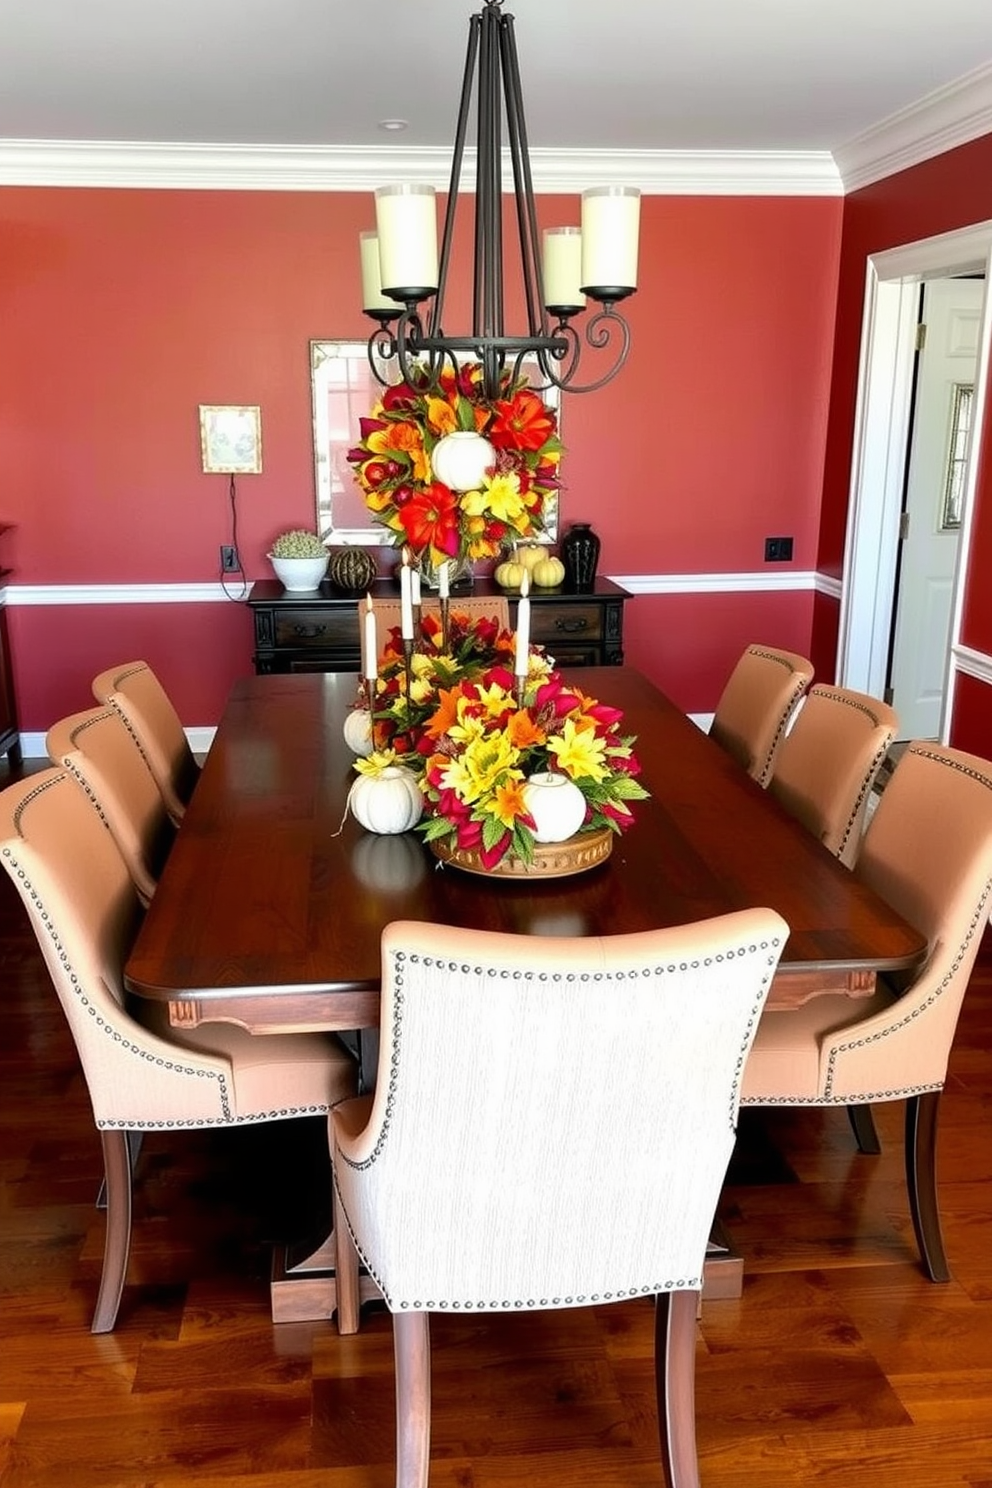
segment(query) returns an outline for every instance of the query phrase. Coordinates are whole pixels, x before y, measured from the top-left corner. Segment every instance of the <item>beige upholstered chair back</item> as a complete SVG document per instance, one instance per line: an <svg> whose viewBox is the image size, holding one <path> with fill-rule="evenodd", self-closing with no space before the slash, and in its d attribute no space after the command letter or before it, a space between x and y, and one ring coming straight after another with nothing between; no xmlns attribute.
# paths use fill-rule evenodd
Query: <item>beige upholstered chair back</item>
<svg viewBox="0 0 992 1488"><path fill-rule="evenodd" d="M493 617L501 629L510 629L509 603L505 595L484 598L479 596L455 596L451 598L449 613L466 615L474 619L481 617ZM381 656L393 628L399 629L401 622L401 608L399 599L374 599L373 604L376 621L378 654ZM440 603L435 594L422 593L422 613L440 614Z"/></svg>
<svg viewBox="0 0 992 1488"><path fill-rule="evenodd" d="M855 872L930 939L930 953L924 970L894 1003L824 1045L823 1055L829 1070L829 1086L836 1099L847 1093L856 1099L886 1098L876 1092L918 1091L942 1087L960 1008L992 903L992 765L981 758L917 740L900 759L867 828Z"/></svg>
<svg viewBox="0 0 992 1488"><path fill-rule="evenodd" d="M897 714L886 704L866 694L845 688L817 685L809 689L776 753L769 789L795 817L835 855L851 867L858 853L870 791L898 726Z"/></svg>
<svg viewBox="0 0 992 1488"><path fill-rule="evenodd" d="M199 773L178 715L162 684L145 661L137 661L117 666L99 674L93 681L93 691L97 701L117 711L142 746L169 813L176 824L181 821Z"/></svg>
<svg viewBox="0 0 992 1488"><path fill-rule="evenodd" d="M63 770L52 767L0 794L0 855L25 904L79 1053L98 1127L138 1128L174 1122L201 1125L232 1120L234 1095L229 1060L180 1050L143 1028L125 1010L121 970L142 912L130 875L110 833L75 781Z"/></svg>
<svg viewBox="0 0 992 1488"><path fill-rule="evenodd" d="M383 937L381 1053L373 1103L349 1102L334 1113L336 1193L359 1250L393 1310L497 1310L575 1306L700 1285L707 1239L734 1140L741 1072L788 929L772 910L751 910L693 926L610 938L543 939L404 922L387 927Z"/></svg>
<svg viewBox="0 0 992 1488"><path fill-rule="evenodd" d="M148 904L176 833L142 747L115 710L101 706L63 718L48 731L46 746L51 760L74 776L109 828L126 863L143 903Z"/></svg>
<svg viewBox="0 0 992 1488"><path fill-rule="evenodd" d="M807 659L795 653L755 644L748 646L734 668L719 699L710 731L711 735L761 786L767 786L771 776L776 754L795 706L810 684L814 669Z"/></svg>

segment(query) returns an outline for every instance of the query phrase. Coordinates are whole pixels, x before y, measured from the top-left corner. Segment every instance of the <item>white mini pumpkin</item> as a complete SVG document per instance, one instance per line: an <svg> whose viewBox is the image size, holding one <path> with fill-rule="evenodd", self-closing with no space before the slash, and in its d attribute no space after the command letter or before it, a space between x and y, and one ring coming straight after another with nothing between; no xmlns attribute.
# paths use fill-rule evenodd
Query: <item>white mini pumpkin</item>
<svg viewBox="0 0 992 1488"><path fill-rule="evenodd" d="M486 470L494 465L496 458L495 449L489 441L474 431L456 431L442 437L435 446L430 458L435 478L453 490L461 492L475 490L481 486Z"/></svg>
<svg viewBox="0 0 992 1488"><path fill-rule="evenodd" d="M523 785L522 794L526 809L535 822L533 834L538 843L549 843L565 841L576 833L583 823L586 813L586 801L580 789L565 775L550 771L533 774Z"/></svg>
<svg viewBox="0 0 992 1488"><path fill-rule="evenodd" d="M354 708L345 717L343 731L345 742L354 755L368 757L373 752L372 719L370 710L366 708Z"/></svg>
<svg viewBox="0 0 992 1488"><path fill-rule="evenodd" d="M405 832L415 825L420 818L423 808L423 798L416 776L401 766L390 765L375 774L361 775L352 783L347 802L354 817L366 830L385 835Z"/></svg>

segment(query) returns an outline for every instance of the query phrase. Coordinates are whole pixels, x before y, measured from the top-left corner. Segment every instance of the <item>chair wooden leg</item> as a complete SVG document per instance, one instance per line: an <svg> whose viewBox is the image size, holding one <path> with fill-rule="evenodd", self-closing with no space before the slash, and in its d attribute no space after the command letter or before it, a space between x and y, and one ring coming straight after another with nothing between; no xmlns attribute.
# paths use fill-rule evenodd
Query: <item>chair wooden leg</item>
<svg viewBox="0 0 992 1488"><path fill-rule="evenodd" d="M342 1334L356 1334L359 1328L360 1316L360 1292L359 1259L337 1197L337 1192L332 1182L332 1203L335 1264L336 1307L338 1331Z"/></svg>
<svg viewBox="0 0 992 1488"><path fill-rule="evenodd" d="M695 1366L696 1324L700 1295L698 1291L681 1290L659 1294L656 1299L655 1366L662 1467L666 1488L699 1488L695 1411Z"/></svg>
<svg viewBox="0 0 992 1488"><path fill-rule="evenodd" d="M951 1280L942 1234L936 1188L936 1138L940 1090L925 1093L908 1099L906 1107L905 1151L907 1185L914 1229L924 1268L931 1282L945 1283Z"/></svg>
<svg viewBox="0 0 992 1488"><path fill-rule="evenodd" d="M430 1456L430 1360L429 1315L425 1312L405 1312L393 1314L394 1349L396 1376L397 1460L396 1488L427 1488Z"/></svg>
<svg viewBox="0 0 992 1488"><path fill-rule="evenodd" d="M126 1276L129 1254L132 1218L132 1179L131 1156L128 1133L118 1130L103 1130L101 1134L105 1174L107 1215L103 1265L97 1301L91 1331L96 1334L112 1331L115 1325Z"/></svg>
<svg viewBox="0 0 992 1488"><path fill-rule="evenodd" d="M873 1118L871 1106L867 1104L847 1105L847 1111L851 1126L861 1153L869 1155L879 1155L882 1149Z"/></svg>
<svg viewBox="0 0 992 1488"><path fill-rule="evenodd" d="M125 1136L127 1141L130 1167L133 1182L142 1146L144 1133L139 1131L126 1131ZM105 1175L101 1182L96 1201L96 1207L101 1210L107 1210L107 1181Z"/></svg>

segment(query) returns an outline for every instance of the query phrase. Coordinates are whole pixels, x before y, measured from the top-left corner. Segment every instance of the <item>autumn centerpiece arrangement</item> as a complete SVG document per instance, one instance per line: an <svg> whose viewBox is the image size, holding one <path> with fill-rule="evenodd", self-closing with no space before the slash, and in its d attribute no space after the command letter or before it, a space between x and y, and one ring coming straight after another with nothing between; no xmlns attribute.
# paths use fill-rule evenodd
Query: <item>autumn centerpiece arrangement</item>
<svg viewBox="0 0 992 1488"><path fill-rule="evenodd" d="M469 624L462 645L478 653L489 640L497 660L474 666L463 648L461 663L438 652L421 652L411 671L410 697L405 696L407 674L402 664L385 668L373 712L377 750L354 766L363 778L386 778L399 764L419 775L425 814L418 827L439 857L484 871L499 871L509 863L529 868L541 843L608 839L599 857L606 856L612 836L633 824L630 803L648 796L640 782L633 738L622 731L622 714L567 683L542 654L532 651L526 678L513 675L508 633L481 634L479 621Z"/></svg>
<svg viewBox="0 0 992 1488"><path fill-rule="evenodd" d="M513 543L539 536L545 529L548 505L557 491L561 448L555 415L526 380L505 372L498 399L488 401L483 394L481 365L474 362L443 372L435 389L404 382L386 388L369 416L361 418L360 441L347 455L374 519L388 529L395 545L409 547L415 562L430 574L447 562L462 571L476 559L493 558ZM457 445L457 438L472 435L476 449L467 463Z"/></svg>

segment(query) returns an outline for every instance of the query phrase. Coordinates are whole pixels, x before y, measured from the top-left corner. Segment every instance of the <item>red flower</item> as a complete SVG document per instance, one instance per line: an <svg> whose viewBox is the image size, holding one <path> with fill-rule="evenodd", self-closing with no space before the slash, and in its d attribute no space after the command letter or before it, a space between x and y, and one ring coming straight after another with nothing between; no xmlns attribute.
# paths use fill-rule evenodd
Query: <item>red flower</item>
<svg viewBox="0 0 992 1488"><path fill-rule="evenodd" d="M555 431L554 419L537 393L529 389L521 389L509 400L502 400L496 403L494 420L486 435L497 449L504 447L534 451L539 451Z"/></svg>
<svg viewBox="0 0 992 1488"><path fill-rule="evenodd" d="M453 558L459 554L459 508L456 493L440 482L434 482L423 491L415 494L402 506L399 516L409 542L416 553L430 547Z"/></svg>

